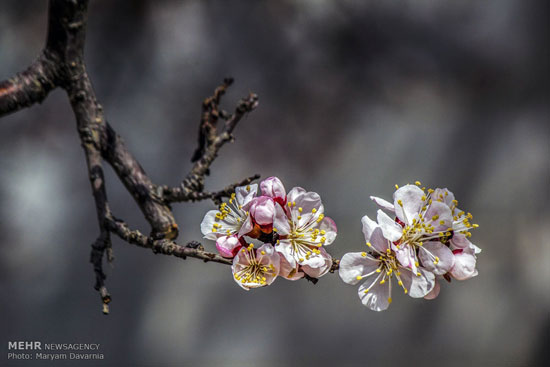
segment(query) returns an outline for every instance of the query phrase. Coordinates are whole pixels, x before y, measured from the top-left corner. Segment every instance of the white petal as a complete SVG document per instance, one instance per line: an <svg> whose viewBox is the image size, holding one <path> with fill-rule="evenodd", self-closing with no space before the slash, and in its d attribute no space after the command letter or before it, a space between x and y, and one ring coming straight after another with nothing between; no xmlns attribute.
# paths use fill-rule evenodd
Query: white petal
<svg viewBox="0 0 550 367"><path fill-rule="evenodd" d="M323 264L314 268L308 265L301 266L304 272L311 277L315 278L319 278L329 272L332 266L333 261L331 255L327 253L324 248L319 248L321 254L317 255L323 260Z"/></svg>
<svg viewBox="0 0 550 367"><path fill-rule="evenodd" d="M406 224L411 224L413 219L416 218L422 207L424 206L425 200L422 199L425 195L424 191L415 185L405 185L394 192L394 204L396 216ZM403 205L398 205L400 201Z"/></svg>
<svg viewBox="0 0 550 367"><path fill-rule="evenodd" d="M453 267L450 271L450 273L455 279L460 280L465 280L477 276L478 274L476 267L476 260L475 256L464 251L462 253L458 253L454 255L455 262Z"/></svg>
<svg viewBox="0 0 550 367"><path fill-rule="evenodd" d="M376 271L380 264L380 262L369 254L362 252L356 252L352 253L346 253L341 259L339 267L339 275L344 282L352 285L356 284L364 277Z"/></svg>
<svg viewBox="0 0 550 367"><path fill-rule="evenodd" d="M217 237L222 236L227 234L225 233L220 233L214 232L212 231L214 223L218 222L217 221L216 216L219 212L218 210L211 210L206 213L206 214L201 223L201 231L205 238L212 240L215 240Z"/></svg>
<svg viewBox="0 0 550 367"><path fill-rule="evenodd" d="M304 277L304 273L300 271L295 267L291 266L285 258L284 256L280 256L280 266L279 275L289 280L296 280L300 279Z"/></svg>
<svg viewBox="0 0 550 367"><path fill-rule="evenodd" d="M382 253L386 253L387 249L389 249L391 244L388 239L384 236L383 231L381 227L377 227L372 233L372 234L369 241L373 248Z"/></svg>
<svg viewBox="0 0 550 367"><path fill-rule="evenodd" d="M320 230L324 230L325 232L324 238L326 239L323 245L326 246L330 245L335 239L337 235L337 228L335 223L332 219L328 217L324 217L320 223L318 229Z"/></svg>
<svg viewBox="0 0 550 367"><path fill-rule="evenodd" d="M434 288L435 284L435 275L432 273L422 268L418 268L417 270L420 275L414 274L408 269L400 268L400 277L404 285L408 292L408 295L414 298L421 298L425 296Z"/></svg>
<svg viewBox="0 0 550 367"><path fill-rule="evenodd" d="M257 195L257 191L258 185L256 184L249 184L251 185L237 187L235 190L237 204L243 206L244 206L253 199Z"/></svg>
<svg viewBox="0 0 550 367"><path fill-rule="evenodd" d="M455 257L450 249L439 241L430 241L425 243L419 249L418 255L424 268L437 275L443 275L450 271L454 264ZM435 260L434 257L438 257Z"/></svg>
<svg viewBox="0 0 550 367"><path fill-rule="evenodd" d="M362 226L362 230L366 241L369 241L372 233L374 229L378 227L378 224L367 216L368 215L364 215L361 220Z"/></svg>
<svg viewBox="0 0 550 367"><path fill-rule="evenodd" d="M385 284L380 284L381 276L379 277L371 276L359 287L358 294L363 304L372 310L377 311L382 311L388 308L391 301L390 284L390 280L386 280ZM370 287L367 293L364 292Z"/></svg>
<svg viewBox="0 0 550 367"><path fill-rule="evenodd" d="M275 250L283 256L289 264L291 268L297 268L298 265L294 255L293 247L290 241L291 240L280 240L279 244L275 245Z"/></svg>
<svg viewBox="0 0 550 367"><path fill-rule="evenodd" d="M290 234L290 226L288 218L285 212L281 206L276 204L275 207L275 215L273 221L273 226L276 230L279 235L286 235Z"/></svg>
<svg viewBox="0 0 550 367"><path fill-rule="evenodd" d="M403 232L402 231L402 227L398 224L384 212L379 209L377 213L377 217L379 225L382 230L384 236L392 242L398 241L402 236Z"/></svg>
<svg viewBox="0 0 550 367"><path fill-rule="evenodd" d="M434 299L439 295L440 289L440 285L437 279L436 277L434 287L425 297L424 295L424 299L430 300Z"/></svg>
<svg viewBox="0 0 550 367"><path fill-rule="evenodd" d="M384 199L374 196L370 196L370 199L374 201L377 205L383 209L387 210L391 212L395 212L395 208L393 204L389 202Z"/></svg>
<svg viewBox="0 0 550 367"><path fill-rule="evenodd" d="M431 223L434 227L434 232L444 232L448 229L453 227L453 219L451 211L449 207L445 204L441 202L433 201L431 205L429 205L425 214L426 222Z"/></svg>

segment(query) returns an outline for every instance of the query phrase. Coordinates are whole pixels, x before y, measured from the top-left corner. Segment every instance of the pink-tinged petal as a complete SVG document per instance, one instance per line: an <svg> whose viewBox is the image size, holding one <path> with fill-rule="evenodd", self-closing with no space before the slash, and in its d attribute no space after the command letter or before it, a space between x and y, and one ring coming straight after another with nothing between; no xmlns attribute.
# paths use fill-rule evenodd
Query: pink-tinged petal
<svg viewBox="0 0 550 367"><path fill-rule="evenodd" d="M339 275L345 283L355 285L364 278L374 273L380 264L380 261L376 259L369 254L364 252L356 252L352 253L346 253L341 259L339 267Z"/></svg>
<svg viewBox="0 0 550 367"><path fill-rule="evenodd" d="M476 268L476 258L473 254L463 251L462 252L454 254L454 265L450 271L450 275L459 280L465 280L477 276L478 272Z"/></svg>
<svg viewBox="0 0 550 367"><path fill-rule="evenodd" d="M249 212L255 222L261 225L269 225L273 223L273 219L275 215L275 205L276 205L272 198L265 196L261 196L256 198L251 201L252 204L249 207Z"/></svg>
<svg viewBox="0 0 550 367"><path fill-rule="evenodd" d="M482 252L482 249L472 243L471 243L469 248L475 253L473 254L478 254Z"/></svg>
<svg viewBox="0 0 550 367"><path fill-rule="evenodd" d="M377 223L371 219L366 215L362 217L361 221L362 225L362 229L365 239L365 241L369 241L371 236L374 229L378 227L378 223Z"/></svg>
<svg viewBox="0 0 550 367"><path fill-rule="evenodd" d="M434 288L435 284L435 275L432 273L422 268L418 268L416 275L411 271L407 269L401 268L399 276L403 283L403 285L408 292L408 295L414 298L420 298L424 297Z"/></svg>
<svg viewBox="0 0 550 367"><path fill-rule="evenodd" d="M442 275L447 273L454 266L455 257L450 249L439 241L430 241L423 244L419 249L418 255L423 267L429 271L437 275Z"/></svg>
<svg viewBox="0 0 550 367"><path fill-rule="evenodd" d="M260 188L263 195L268 196L274 199L278 199L278 201L284 206L286 199L286 191L280 179L276 177L270 177L260 182Z"/></svg>
<svg viewBox="0 0 550 367"><path fill-rule="evenodd" d="M290 224L287 216L285 212L281 206L279 205L275 205L275 213L273 221L273 227L276 232L280 235L282 236L290 234Z"/></svg>
<svg viewBox="0 0 550 367"><path fill-rule="evenodd" d="M267 267L273 266L273 270L267 272L263 275L266 277L266 285L270 285L275 279L279 275L280 269L280 257L271 244L263 244L257 251L257 258L259 263Z"/></svg>
<svg viewBox="0 0 550 367"><path fill-rule="evenodd" d="M225 236L219 237L216 241L216 247L221 256L228 258L233 258L237 253L241 247L241 245L237 236L233 235L234 236Z"/></svg>
<svg viewBox="0 0 550 367"><path fill-rule="evenodd" d="M405 185L394 192L394 204L396 216L402 221L407 224L411 224L413 219L418 217L418 214L425 203L425 192L416 185ZM398 204L401 202L402 205Z"/></svg>
<svg viewBox="0 0 550 367"><path fill-rule="evenodd" d="M241 237L252 231L252 230L254 227L254 225L250 215L248 215L241 227L238 233L238 237Z"/></svg>
<svg viewBox="0 0 550 367"><path fill-rule="evenodd" d="M374 196L370 196L370 199L374 201L377 205L383 209L387 210L391 212L395 212L395 208L393 204L389 202L384 199Z"/></svg>
<svg viewBox="0 0 550 367"><path fill-rule="evenodd" d="M280 265L279 276L286 278L288 280L296 280L300 279L304 277L304 273L295 267L291 266L285 257L281 256L280 259Z"/></svg>
<svg viewBox="0 0 550 367"><path fill-rule="evenodd" d="M388 308L391 301L391 295L390 280L387 279L383 284L380 284L383 272L376 276L374 275L370 277L359 287L358 294L363 304L373 311L382 311Z"/></svg>
<svg viewBox="0 0 550 367"><path fill-rule="evenodd" d="M220 213L219 212L218 210L211 210L206 213L206 214L201 223L201 231L205 238L212 240L214 240L218 237L222 235L226 235L223 233L217 233L212 231L215 222L216 223L217 223L216 214Z"/></svg>
<svg viewBox="0 0 550 367"><path fill-rule="evenodd" d="M237 279L236 275L248 265L249 263L247 256L241 251L238 251L235 257L233 258L232 271L235 282L245 290L249 290L250 288Z"/></svg>
<svg viewBox="0 0 550 367"><path fill-rule="evenodd" d="M464 234L455 232L450 242L453 247L453 249L456 248L464 249L465 248L469 248L471 244L471 243Z"/></svg>
<svg viewBox="0 0 550 367"><path fill-rule="evenodd" d="M298 265L296 260L294 256L294 252L293 247L290 241L291 240L283 239L275 246L275 250L284 258L286 259L286 260L289 264L291 268L297 268Z"/></svg>
<svg viewBox="0 0 550 367"><path fill-rule="evenodd" d="M451 207L453 204L453 200L455 200L455 197L453 193L446 188L436 188L432 194L431 193L431 197L433 201L437 201L445 203L447 206Z"/></svg>
<svg viewBox="0 0 550 367"><path fill-rule="evenodd" d="M436 277L434 287L425 297L424 295L424 299L430 300L434 299L439 295L440 289L440 285L437 279Z"/></svg>
<svg viewBox="0 0 550 367"><path fill-rule="evenodd" d="M237 187L235 190L237 204L241 206L244 206L250 202L257 195L257 191L258 185L256 184L249 184L251 185Z"/></svg>
<svg viewBox="0 0 550 367"><path fill-rule="evenodd" d="M292 214L292 218L297 224L297 228L303 228L313 221L318 219L320 215L324 213L324 208L322 204L320 196L314 192L301 192L300 194L294 195L292 201L288 200L291 204L290 211ZM291 196L289 192L288 199Z"/></svg>
<svg viewBox="0 0 550 367"><path fill-rule="evenodd" d="M384 212L379 209L377 213L377 217L379 225L382 230L384 236L392 242L398 241L402 236L403 232L402 231L402 227L398 224Z"/></svg>
<svg viewBox="0 0 550 367"><path fill-rule="evenodd" d="M290 190L290 191L287 195L287 202L292 202L296 201L296 198L306 193L306 190L300 187L294 187L294 188Z"/></svg>
<svg viewBox="0 0 550 367"><path fill-rule="evenodd" d="M324 260L322 266L313 267L306 265L302 266L302 270L311 277L315 278L319 278L329 272L332 266L333 261L331 255L326 252L324 248L319 248L321 254L317 256Z"/></svg>
<svg viewBox="0 0 550 367"><path fill-rule="evenodd" d="M372 233L371 237L369 242L375 250L382 253L386 253L387 251L390 247L390 243L386 237L384 237L383 231L381 227L377 227Z"/></svg>
<svg viewBox="0 0 550 367"><path fill-rule="evenodd" d="M326 240L325 241L323 245L326 246L330 245L335 239L337 235L337 227L334 221L329 217L324 217L321 221L319 225L318 229L322 231L324 230L325 232L324 236Z"/></svg>
<svg viewBox="0 0 550 367"><path fill-rule="evenodd" d="M444 232L448 230L446 229L452 228L453 223L453 219L451 211L449 207L445 204L437 201L433 201L431 205L429 205L425 214L426 222L430 224L434 227L434 232Z"/></svg>

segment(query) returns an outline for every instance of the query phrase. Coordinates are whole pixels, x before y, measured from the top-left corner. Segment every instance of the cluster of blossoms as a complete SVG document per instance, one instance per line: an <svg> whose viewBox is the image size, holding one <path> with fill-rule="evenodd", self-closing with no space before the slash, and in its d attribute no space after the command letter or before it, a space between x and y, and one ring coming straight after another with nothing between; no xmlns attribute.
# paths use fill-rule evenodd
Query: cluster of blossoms
<svg viewBox="0 0 550 367"><path fill-rule="evenodd" d="M221 256L233 259L232 271L235 281L245 290L270 285L278 275L291 280L301 279L306 274L311 277L318 278L327 273L332 265L332 257L325 251L324 246L330 245L336 237L337 229L333 220L325 216L320 196L314 192L308 192L297 186L287 193L281 181L275 177L270 177L260 183L261 195L258 196L258 184L253 184L236 188L229 201L221 204L218 210L211 210L205 216L201 224L201 230L206 239L215 240L217 249Z"/></svg>
<svg viewBox="0 0 550 367"><path fill-rule="evenodd" d="M358 292L363 304L373 310L380 311L387 309L392 300L391 296L392 278L396 279L398 285L405 293L415 298L434 299L439 293L438 277L442 277L449 281L453 278L459 280L465 280L477 275L476 256L481 250L469 241L471 234L470 230L479 226L471 223L472 215L458 208L458 203L452 192L446 189L422 189L418 181L413 185L407 185L396 190L393 196L395 202L391 203L381 198L371 196L372 200L383 209L391 213L392 217L379 209L377 213L377 221L373 221L367 215L362 218L363 231L368 248L366 252L346 253L340 263L339 274L343 281L349 284L356 284L363 280Z"/></svg>

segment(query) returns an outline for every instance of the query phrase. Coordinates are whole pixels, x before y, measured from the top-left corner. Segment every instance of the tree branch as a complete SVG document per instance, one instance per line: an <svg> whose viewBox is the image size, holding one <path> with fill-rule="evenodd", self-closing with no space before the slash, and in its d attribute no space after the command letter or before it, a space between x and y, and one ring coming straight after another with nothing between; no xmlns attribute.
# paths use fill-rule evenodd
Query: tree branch
<svg viewBox="0 0 550 367"><path fill-rule="evenodd" d="M233 140L232 132L241 119L258 106L258 97L252 93L240 101L232 114L220 109L221 98L234 80L228 78L203 103L199 133L198 146L192 158L193 166L178 188L154 184L139 163L126 147L123 140L106 120L103 110L97 99L86 69L84 58L88 0L50 0L48 24L48 34L45 48L37 59L24 71L7 80L0 82L0 117L43 101L51 90L60 87L66 91L75 115L79 136L84 152L98 219L99 235L92 245L90 260L93 265L95 277L95 288L101 296L104 314L108 314L111 297L105 285L105 274L103 270L104 255L110 263L113 259L111 232L130 244L149 249L156 253L174 256L184 259L191 257L205 261L231 265L233 261L206 251L199 242L190 242L184 247L172 241L178 236L178 229L169 203L210 199L218 205L224 197L229 197L237 186L244 186L259 178L257 174L214 192L203 191L205 177L223 145ZM131 230L125 222L115 218L111 212L106 194L103 159L111 165L151 226L151 234L147 236L136 230ZM333 260L332 273L338 268L338 260ZM218 126L220 118L224 122Z"/></svg>

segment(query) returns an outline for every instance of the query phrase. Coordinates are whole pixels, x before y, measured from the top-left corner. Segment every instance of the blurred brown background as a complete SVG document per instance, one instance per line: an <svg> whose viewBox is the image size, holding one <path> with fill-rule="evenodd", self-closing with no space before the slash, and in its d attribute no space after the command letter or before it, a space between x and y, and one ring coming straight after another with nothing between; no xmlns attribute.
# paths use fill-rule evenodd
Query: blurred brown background
<svg viewBox="0 0 550 367"><path fill-rule="evenodd" d="M6 362L7 340L37 340L47 343L100 342L105 362L67 362L56 365L155 366L284 366L288 365L381 366L537 366L550 359L550 253L548 79L548 1L514 0L488 1L346 1L314 0L259 1L91 0L86 56L91 77L107 117L156 183L178 184L190 167L189 159L194 151L201 101L228 75L237 80L223 102L228 109L251 90L259 94L261 106L237 126L235 144L224 147L207 184L209 189L221 188L250 174L278 175L289 188L299 185L321 194L328 214L337 222L340 234L329 250L335 257L364 248L360 220L363 214L375 215L376 207L368 198L372 193L390 199L394 185L420 180L429 187L448 187L480 225L472 240L484 250L478 259L479 277L445 285L435 301L414 300L398 292L388 312L374 313L362 306L353 287L342 283L337 275L328 275L316 285L279 279L272 286L246 293L233 282L229 267L161 256L115 240L115 262L106 280L113 297L111 316L102 316L89 257L90 245L97 236L96 214L74 120L64 91L54 91L44 103L0 120L0 305L1 365ZM0 4L0 79L25 68L39 52L45 38L47 2L43 0L2 0ZM148 228L135 204L107 167L108 194L115 214L148 233ZM201 238L199 225L205 212L214 206L206 203L174 205L182 242ZM9 362L15 366L48 364Z"/></svg>

